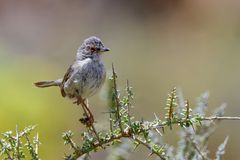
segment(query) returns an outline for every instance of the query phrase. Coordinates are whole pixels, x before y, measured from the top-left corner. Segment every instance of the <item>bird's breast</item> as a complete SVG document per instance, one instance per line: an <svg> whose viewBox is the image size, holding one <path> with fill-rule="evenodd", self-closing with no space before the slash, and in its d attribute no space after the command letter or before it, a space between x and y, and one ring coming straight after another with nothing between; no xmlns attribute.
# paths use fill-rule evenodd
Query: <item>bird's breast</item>
<svg viewBox="0 0 240 160"><path fill-rule="evenodd" d="M73 76L72 78L73 82L73 87L71 87L74 94L86 98L93 95L94 94L101 88L104 82L106 77L106 73L105 68L102 62L100 61L94 61L90 59L83 62L79 62L75 65L76 71Z"/></svg>

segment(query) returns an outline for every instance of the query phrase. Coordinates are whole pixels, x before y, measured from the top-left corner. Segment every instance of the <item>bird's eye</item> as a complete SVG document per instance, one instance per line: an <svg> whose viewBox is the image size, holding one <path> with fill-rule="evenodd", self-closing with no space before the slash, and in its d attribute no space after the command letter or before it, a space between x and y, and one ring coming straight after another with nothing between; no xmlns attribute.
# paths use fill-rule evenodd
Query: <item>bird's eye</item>
<svg viewBox="0 0 240 160"><path fill-rule="evenodd" d="M90 48L91 52L97 51L96 50L96 48L94 47L92 47Z"/></svg>

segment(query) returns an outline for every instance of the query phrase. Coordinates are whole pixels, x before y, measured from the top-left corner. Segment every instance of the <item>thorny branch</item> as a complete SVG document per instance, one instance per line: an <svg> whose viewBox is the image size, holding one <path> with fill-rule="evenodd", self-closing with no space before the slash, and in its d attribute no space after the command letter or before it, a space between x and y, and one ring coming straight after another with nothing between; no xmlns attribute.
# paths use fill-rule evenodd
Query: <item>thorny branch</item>
<svg viewBox="0 0 240 160"><path fill-rule="evenodd" d="M22 160L28 158L34 160L39 160L38 151L38 147L40 143L38 137L38 135L31 140L32 139L30 135L30 134L33 130L36 127L34 126L30 126L23 129L23 131L19 131L18 128L18 126L16 126L16 132L14 136L12 131L8 131L4 133L2 133L2 137L4 137L0 139L0 157L4 159L13 160ZM28 154L27 152L28 150Z"/></svg>
<svg viewBox="0 0 240 160"><path fill-rule="evenodd" d="M154 154L163 160L168 159L165 147L153 143L150 135L150 131L156 131L162 135L158 129L163 129L168 126L168 127L172 128L173 125L178 125L184 128L188 128L190 126L194 129L193 125L201 124L202 121L227 120L240 120L240 117L221 117L215 116L205 117L201 115L197 114L192 114L188 99L185 102L185 109L182 110L182 113L175 112L174 108L178 107L178 97L176 92L176 88L174 87L167 100L166 108L167 112L167 116L165 120L160 120L155 113L155 120L151 121L141 121L131 120L134 118L130 114L130 109L131 105L132 93L131 88L128 81L126 87L127 95L121 99L120 95L117 89L116 78L117 78L113 64L112 66L112 92L115 109L114 111L110 111L110 126L108 132L98 132L98 133L93 130L89 130L83 134L83 143L81 147L76 145L75 144L72 139L72 133L66 133L63 137L66 143L64 144L69 144L74 151L74 153L70 155L65 157L66 160L75 160L83 155L92 151L97 151L101 146L104 150L108 146L113 145L120 142L122 138L128 138L132 140L136 146L136 147L140 144L144 146L150 150L150 155ZM201 152L196 143L191 143L199 155L203 160L206 159L204 155ZM117 125L114 124L117 123Z"/></svg>
<svg viewBox="0 0 240 160"><path fill-rule="evenodd" d="M116 73L114 69L114 65L112 63L112 72L113 76L112 74L113 82L113 87L114 93L116 104L116 108L117 120L119 120L119 127L122 133L123 133L123 129L121 120L120 115L120 110L119 95L117 90L116 77L117 79Z"/></svg>
<svg viewBox="0 0 240 160"><path fill-rule="evenodd" d="M240 117L218 117L214 116L216 117L203 117L202 120L240 120Z"/></svg>
<svg viewBox="0 0 240 160"><path fill-rule="evenodd" d="M133 138L134 140L140 144L141 144L146 147L150 150L151 150L151 153L148 155L151 156L153 154L155 154L162 159L167 159L162 155L160 154L156 151L147 143L143 141L142 140L137 138Z"/></svg>
<svg viewBox="0 0 240 160"><path fill-rule="evenodd" d="M154 151L150 145L146 142L145 142L138 138L134 137L133 133L131 133L130 127L129 130L122 132L120 135L116 136L112 136L111 138L104 140L106 141L101 141L101 143L96 142L96 143L93 144L94 148L91 150L97 149L97 148L102 146L103 145L107 146L112 142L116 140L120 140L122 138L129 138L134 140L140 144L144 145L146 147L150 150L151 150L151 155L154 154L155 154L161 158L162 159L167 159L162 156L162 155L157 152ZM202 120L226 120L224 119L231 120L240 120L240 117L204 117L206 118L202 118ZM81 151L75 147L71 147L76 151L77 151L76 157L80 157L88 152ZM198 147L194 142L194 147L202 158L203 159L205 159L198 148ZM155 129L161 128L168 125L166 124L159 124L158 126L154 126L156 127ZM152 127L151 129L153 129Z"/></svg>
<svg viewBox="0 0 240 160"><path fill-rule="evenodd" d="M99 143L101 143L101 141L99 137L96 129L93 123L94 123L94 118L89 108L89 104L88 103L86 104L84 100L80 100L82 101L80 102L84 111L84 115L86 116L85 118L81 118L80 120L88 129L92 130L96 137ZM79 103L76 104L79 105Z"/></svg>
<svg viewBox="0 0 240 160"><path fill-rule="evenodd" d="M134 98L128 80L126 86L126 92L127 96L120 96L120 92L117 90L116 73L112 64L112 76L111 80L112 84L111 93L114 101L111 105L114 110L110 110L110 115L109 119L110 123L109 131L103 132L97 132L91 120L89 122L89 114L92 116L87 104L83 101L81 104L83 107L86 117L82 119L88 130L82 134L83 144L79 147L73 140L73 133L70 131L63 133L64 144L69 145L75 151L71 154L64 157L67 160L75 160L92 151L96 151L101 148L104 149L109 146L120 142L124 138L132 140L136 148L141 144L150 150L149 156L154 155L158 156L161 160L169 159L170 156L167 155L167 147L156 143L150 133L154 131L158 133L162 136L161 132L157 129L163 129L169 126L171 130L173 125L177 125L183 128L185 135L189 133L189 137L184 139L189 141L187 148L190 154L189 147L195 151L194 154L188 156L197 156L204 160L209 159L204 147L199 146L201 142L190 136L195 136L199 130L194 130L196 125L201 124L199 128L210 129L209 125L203 126L201 122L206 121L212 124L211 121L230 120L240 120L240 117L224 117L223 114L214 114L211 116L207 117L201 114L195 113L193 114L187 99L185 102L185 108L177 112L176 107L179 107L178 103L180 100L176 94L176 90L175 86L167 98L166 109L167 113L165 119L160 120L155 113L155 119L152 121L140 121L134 120L134 117L130 113L130 109L132 106L131 100ZM25 149L28 150L33 160L39 160L38 153L38 148L40 143L38 139L38 134L34 138L33 143L29 137L30 133L34 128L36 126L28 126L22 132L18 131L18 127L16 127L16 135L14 136L11 131L2 134L4 138L0 140L0 156L4 156L4 159L15 160L15 159L19 160L25 158ZM225 146L227 142L228 136L222 145L220 145L216 154L217 157L223 157ZM204 137L199 137L202 138L208 139L208 134L211 132L207 130L209 133ZM189 127L193 128L194 132L188 131ZM22 142L22 138L24 138L25 143ZM180 101L184 103L184 100ZM27 149L23 148L27 146Z"/></svg>
<svg viewBox="0 0 240 160"><path fill-rule="evenodd" d="M8 156L6 157L10 160L14 160L13 159L10 154L8 150L5 150L4 153ZM4 145L1 139L0 141L0 145L3 149L4 147Z"/></svg>

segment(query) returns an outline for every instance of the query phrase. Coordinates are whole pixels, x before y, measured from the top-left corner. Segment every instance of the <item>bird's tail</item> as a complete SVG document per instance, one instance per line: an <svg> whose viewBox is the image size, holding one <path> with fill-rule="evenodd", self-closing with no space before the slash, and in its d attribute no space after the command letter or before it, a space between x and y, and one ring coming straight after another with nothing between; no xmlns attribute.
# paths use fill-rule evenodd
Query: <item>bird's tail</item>
<svg viewBox="0 0 240 160"><path fill-rule="evenodd" d="M36 82L33 84L37 87L42 88L54 86L60 86L62 81L62 79L57 79L59 80L49 80Z"/></svg>

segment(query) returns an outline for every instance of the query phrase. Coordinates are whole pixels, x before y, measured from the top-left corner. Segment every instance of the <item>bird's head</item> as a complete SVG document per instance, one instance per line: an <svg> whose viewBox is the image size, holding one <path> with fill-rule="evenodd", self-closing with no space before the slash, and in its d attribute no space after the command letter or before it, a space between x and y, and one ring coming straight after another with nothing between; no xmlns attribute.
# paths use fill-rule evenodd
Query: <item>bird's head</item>
<svg viewBox="0 0 240 160"><path fill-rule="evenodd" d="M78 51L78 55L81 56L81 55L85 57L99 56L100 55L105 52L109 51L111 49L104 47L104 46L100 39L98 37L92 36L84 40L83 44L80 47Z"/></svg>

